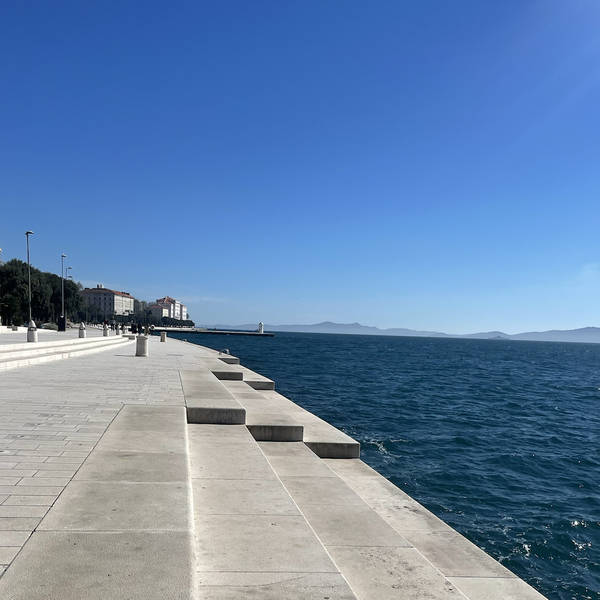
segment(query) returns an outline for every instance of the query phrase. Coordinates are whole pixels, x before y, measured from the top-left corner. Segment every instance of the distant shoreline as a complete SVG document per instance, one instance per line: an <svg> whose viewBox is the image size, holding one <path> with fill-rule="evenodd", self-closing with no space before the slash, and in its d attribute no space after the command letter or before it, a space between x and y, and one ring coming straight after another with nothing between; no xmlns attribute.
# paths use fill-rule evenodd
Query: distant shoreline
<svg viewBox="0 0 600 600"><path fill-rule="evenodd" d="M469 334L450 334L441 332L423 331L400 328L380 329L376 327L366 326L357 323L345 324L329 322L303 325L265 325L264 331L274 333L310 333L404 337L432 338L441 339L473 339L499 341L534 341L584 343L600 343L600 327L589 327L567 330L552 330L537 332L526 332L514 334L509 334L499 331L481 332ZM254 326L246 324L236 326L217 324L211 328L219 330L251 331Z"/></svg>

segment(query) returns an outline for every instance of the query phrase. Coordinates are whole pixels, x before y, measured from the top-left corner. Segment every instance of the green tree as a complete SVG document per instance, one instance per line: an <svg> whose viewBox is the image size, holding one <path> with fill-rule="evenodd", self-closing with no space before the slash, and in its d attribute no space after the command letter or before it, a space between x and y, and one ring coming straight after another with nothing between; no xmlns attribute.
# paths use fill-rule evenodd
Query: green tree
<svg viewBox="0 0 600 600"><path fill-rule="evenodd" d="M27 263L17 259L13 259L0 266L0 313L3 323L25 324L28 319L28 282ZM32 316L35 321L41 323L50 321L55 323L61 313L61 278L53 273L43 272L32 267L31 272L32 306ZM65 280L65 311L68 317L74 318L79 316L82 306L82 302L79 285L69 280Z"/></svg>

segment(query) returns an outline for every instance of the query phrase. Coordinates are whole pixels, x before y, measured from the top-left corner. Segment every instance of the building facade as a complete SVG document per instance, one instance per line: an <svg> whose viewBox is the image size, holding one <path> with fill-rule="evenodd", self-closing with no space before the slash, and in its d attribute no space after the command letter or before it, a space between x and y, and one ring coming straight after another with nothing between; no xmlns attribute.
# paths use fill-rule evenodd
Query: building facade
<svg viewBox="0 0 600 600"><path fill-rule="evenodd" d="M152 317L160 321L164 317L168 317L169 313L168 309L158 304L151 304L146 307Z"/></svg>
<svg viewBox="0 0 600 600"><path fill-rule="evenodd" d="M88 308L95 310L106 318L116 315L130 315L134 313L134 298L127 292L113 290L104 288L102 284L98 284L96 288L86 288L80 292Z"/></svg>
<svg viewBox="0 0 600 600"><path fill-rule="evenodd" d="M187 307L178 301L173 298L167 296L156 300L156 306L159 306L167 311L168 314L164 315L170 318L178 320L187 320L188 316Z"/></svg>

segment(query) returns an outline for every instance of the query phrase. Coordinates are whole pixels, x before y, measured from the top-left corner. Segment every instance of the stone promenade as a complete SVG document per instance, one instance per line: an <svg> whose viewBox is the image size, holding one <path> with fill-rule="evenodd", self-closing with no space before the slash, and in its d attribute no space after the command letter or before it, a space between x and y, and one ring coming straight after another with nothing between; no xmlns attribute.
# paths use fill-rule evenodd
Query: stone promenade
<svg viewBox="0 0 600 600"><path fill-rule="evenodd" d="M543 597L361 461L355 441L276 392L272 381L237 364L237 359L194 344L152 337L147 358L135 357L135 342L125 341L92 354L0 372L0 565L0 599L5 600L168 600L253 598L271 600L361 600L404 599L539 600Z"/></svg>

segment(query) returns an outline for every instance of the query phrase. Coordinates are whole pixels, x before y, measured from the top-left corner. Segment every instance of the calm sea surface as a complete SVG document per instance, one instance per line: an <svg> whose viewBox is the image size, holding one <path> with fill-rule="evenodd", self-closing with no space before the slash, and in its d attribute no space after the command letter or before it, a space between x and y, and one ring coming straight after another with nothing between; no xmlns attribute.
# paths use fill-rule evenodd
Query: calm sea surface
<svg viewBox="0 0 600 600"><path fill-rule="evenodd" d="M600 345L509 341L280 333L271 338L179 334L175 336L216 349L229 348L245 365L275 380L278 391L362 442L362 459L552 600L600 600Z"/></svg>

